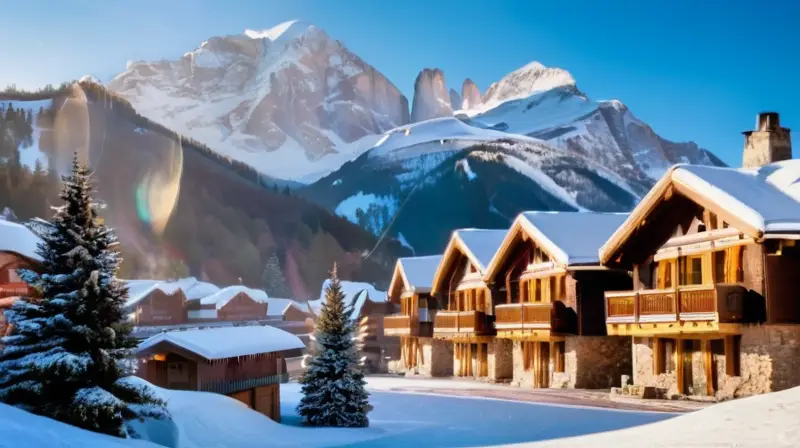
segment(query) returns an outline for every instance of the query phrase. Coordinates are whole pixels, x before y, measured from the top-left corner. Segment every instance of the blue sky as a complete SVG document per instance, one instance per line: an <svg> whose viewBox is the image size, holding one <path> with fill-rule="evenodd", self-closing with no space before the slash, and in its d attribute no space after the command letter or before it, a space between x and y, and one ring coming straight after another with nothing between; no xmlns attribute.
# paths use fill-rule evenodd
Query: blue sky
<svg viewBox="0 0 800 448"><path fill-rule="evenodd" d="M442 68L449 85L458 88L465 77L474 79L482 91L505 74L534 60L570 71L581 89L594 99L619 99L663 137L674 140L693 140L732 165L741 165L742 131L752 129L757 112L770 109L781 113L782 125L800 130L800 96L796 83L800 77L800 2L773 1L764 6L752 1L724 0L684 1L537 1L299 0L161 0L157 1L85 0L61 1L41 0L0 0L4 26L0 30L0 86L14 83L22 87L34 87L91 74L105 80L124 69L127 60L177 58L211 36L239 33L246 29L264 29L290 19L302 19L318 25L388 77L411 99L415 77L424 66Z"/></svg>

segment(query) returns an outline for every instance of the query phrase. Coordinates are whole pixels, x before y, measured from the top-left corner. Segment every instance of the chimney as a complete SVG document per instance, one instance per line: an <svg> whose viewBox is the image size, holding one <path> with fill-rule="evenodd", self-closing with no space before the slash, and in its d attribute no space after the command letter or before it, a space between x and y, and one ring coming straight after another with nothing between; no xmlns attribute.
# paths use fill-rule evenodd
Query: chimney
<svg viewBox="0 0 800 448"><path fill-rule="evenodd" d="M775 162L792 159L792 154L790 132L788 128L780 128L779 114L775 112L764 112L757 115L755 130L744 132L745 138L743 157L743 168L757 168Z"/></svg>

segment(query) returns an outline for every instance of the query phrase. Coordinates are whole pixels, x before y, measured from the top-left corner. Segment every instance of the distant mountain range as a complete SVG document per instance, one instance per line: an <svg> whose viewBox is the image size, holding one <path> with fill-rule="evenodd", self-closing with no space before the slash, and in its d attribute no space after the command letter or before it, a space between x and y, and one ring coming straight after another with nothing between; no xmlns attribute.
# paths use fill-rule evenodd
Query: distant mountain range
<svg viewBox="0 0 800 448"><path fill-rule="evenodd" d="M411 104L385 76L314 25L302 22L287 22L268 30L211 38L176 61L133 62L107 85L129 101L142 115L208 145L219 153L245 163L264 175L306 184L298 193L378 235L394 237L420 254L440 250L450 230L455 227L504 226L522 209L628 211L669 166L677 162L724 165L717 157L691 142L677 143L663 139L619 101L594 101L581 92L569 72L533 62L503 77L482 93L472 80L463 80L459 91L449 86L442 69L423 69L417 77Z"/></svg>

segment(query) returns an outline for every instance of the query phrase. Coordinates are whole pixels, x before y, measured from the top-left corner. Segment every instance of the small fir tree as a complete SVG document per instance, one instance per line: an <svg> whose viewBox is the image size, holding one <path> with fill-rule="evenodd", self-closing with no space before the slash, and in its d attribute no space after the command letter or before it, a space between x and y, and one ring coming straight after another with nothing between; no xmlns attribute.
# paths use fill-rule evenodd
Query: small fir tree
<svg viewBox="0 0 800 448"><path fill-rule="evenodd" d="M32 228L42 239L37 252L42 259L40 272L21 270L22 279L38 291L38 297L17 300L6 314L13 331L3 341L4 345L0 352L0 401L32 412L86 429L121 437L133 434L125 421L146 417L165 418L167 414L162 402L155 398L148 388L129 380L136 366L131 354L137 343L123 319L123 308L128 289L115 277L119 264L116 239L112 231L98 221L87 169L79 163L76 154L71 175L63 178L64 186L60 196L64 204L56 208L52 224Z"/></svg>
<svg viewBox="0 0 800 448"><path fill-rule="evenodd" d="M269 296L285 298L291 297L291 293L288 288L286 280L281 268L279 260L276 254L273 253L267 260L262 276L262 282L264 289Z"/></svg>
<svg viewBox="0 0 800 448"><path fill-rule="evenodd" d="M358 364L354 339L354 328L350 316L352 311L345 303L344 297L334 264L329 285L326 289L326 300L316 321L315 342L315 352L301 380L303 397L297 409L299 415L304 418L307 425L314 426L365 427L369 425L367 414L371 408L368 402L368 394L365 389L364 375Z"/></svg>

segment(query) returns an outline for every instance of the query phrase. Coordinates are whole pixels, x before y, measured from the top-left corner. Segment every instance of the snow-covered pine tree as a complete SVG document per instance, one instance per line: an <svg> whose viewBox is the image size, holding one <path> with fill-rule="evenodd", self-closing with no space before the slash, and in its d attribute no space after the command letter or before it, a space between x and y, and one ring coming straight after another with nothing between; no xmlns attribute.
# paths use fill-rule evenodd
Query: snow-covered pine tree
<svg viewBox="0 0 800 448"><path fill-rule="evenodd" d="M273 253L267 260L262 276L262 280L264 289L270 297L275 297L286 298L291 297L291 293L288 288L286 279L281 269L279 260L277 254Z"/></svg>
<svg viewBox="0 0 800 448"><path fill-rule="evenodd" d="M367 414L371 408L368 402L368 394L366 390L364 376L358 364L354 340L354 327L350 319L351 309L345 305L345 299L334 264L329 285L326 289L326 300L316 321L315 342L315 352L301 380L303 397L297 409L299 415L304 418L307 425L314 426L365 427L369 425Z"/></svg>
<svg viewBox="0 0 800 448"><path fill-rule="evenodd" d="M137 344L123 318L122 308L127 296L127 288L115 276L120 261L115 248L117 242L113 232L98 221L87 169L79 163L76 154L71 175L63 178L64 184L60 196L64 203L56 209L51 225L31 227L43 240L37 249L42 260L40 272L21 270L22 279L38 291L38 298L24 298L16 301L6 315L13 330L3 341L4 345L0 352L0 401L82 428L121 437L134 434L125 421L145 417L165 418L167 414L162 402L147 389L128 378L134 373L135 362L131 353Z"/></svg>

